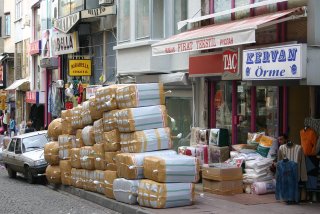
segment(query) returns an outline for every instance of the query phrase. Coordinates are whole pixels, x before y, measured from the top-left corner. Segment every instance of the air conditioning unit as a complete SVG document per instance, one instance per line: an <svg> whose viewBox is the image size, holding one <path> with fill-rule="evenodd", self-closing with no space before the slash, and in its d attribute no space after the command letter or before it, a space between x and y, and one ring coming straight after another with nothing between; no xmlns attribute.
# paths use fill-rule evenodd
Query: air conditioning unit
<svg viewBox="0 0 320 214"><path fill-rule="evenodd" d="M99 0L99 5L102 6L106 6L113 5L114 1L115 0Z"/></svg>

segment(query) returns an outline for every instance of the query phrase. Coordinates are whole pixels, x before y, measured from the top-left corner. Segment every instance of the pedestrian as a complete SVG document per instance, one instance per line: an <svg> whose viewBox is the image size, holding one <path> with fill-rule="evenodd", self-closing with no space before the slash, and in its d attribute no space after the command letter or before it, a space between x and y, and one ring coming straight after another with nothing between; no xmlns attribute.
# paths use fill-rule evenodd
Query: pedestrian
<svg viewBox="0 0 320 214"><path fill-rule="evenodd" d="M25 133L28 133L36 131L34 130L36 129L32 127L32 123L33 125L32 121L28 121L27 124L27 128L25 129Z"/></svg>
<svg viewBox="0 0 320 214"><path fill-rule="evenodd" d="M9 125L10 135L12 138L15 134L15 129L16 123L14 119L14 117L11 117Z"/></svg>

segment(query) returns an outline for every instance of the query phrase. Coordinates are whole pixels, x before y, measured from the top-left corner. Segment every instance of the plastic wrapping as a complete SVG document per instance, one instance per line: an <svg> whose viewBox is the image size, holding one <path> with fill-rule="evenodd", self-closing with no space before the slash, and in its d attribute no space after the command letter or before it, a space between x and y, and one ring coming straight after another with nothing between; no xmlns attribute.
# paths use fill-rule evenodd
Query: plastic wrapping
<svg viewBox="0 0 320 214"><path fill-rule="evenodd" d="M116 163L116 155L122 153L119 151L115 152L105 152L105 161L107 164L112 163Z"/></svg>
<svg viewBox="0 0 320 214"><path fill-rule="evenodd" d="M104 179L105 191L104 193L106 197L110 198L115 199L113 192L113 183L116 178L117 180L117 175L116 171L113 171L107 170L105 171L104 172Z"/></svg>
<svg viewBox="0 0 320 214"><path fill-rule="evenodd" d="M94 144L95 142L94 137L93 126L87 126L82 129L82 138L84 145L89 146L95 145Z"/></svg>
<svg viewBox="0 0 320 214"><path fill-rule="evenodd" d="M49 138L52 138L53 140L57 140L60 134L61 136L62 132L62 119L60 118L58 118L54 120L49 124L48 129L48 133L47 133Z"/></svg>
<svg viewBox="0 0 320 214"><path fill-rule="evenodd" d="M82 106L77 106L72 109L72 113L71 122L72 129L79 129L83 128L82 118L81 116L82 110Z"/></svg>
<svg viewBox="0 0 320 214"><path fill-rule="evenodd" d="M103 134L104 140L104 150L107 152L111 152L120 151L121 147L120 140L120 132L116 129L108 132L104 132Z"/></svg>
<svg viewBox="0 0 320 214"><path fill-rule="evenodd" d="M82 169L78 169L72 168L71 171L71 180L72 186L76 187L77 188L81 188L82 190L83 186L84 180L83 181L84 175L84 171L86 170Z"/></svg>
<svg viewBox="0 0 320 214"><path fill-rule="evenodd" d="M70 156L71 164L72 168L75 168L80 169L81 168L80 153L80 148L72 148L70 151Z"/></svg>
<svg viewBox="0 0 320 214"><path fill-rule="evenodd" d="M95 158L94 151L92 146L87 146L80 148L80 158L81 166L83 169L94 170L95 168Z"/></svg>
<svg viewBox="0 0 320 214"><path fill-rule="evenodd" d="M92 182L94 187L94 191L101 194L105 194L105 172L101 170L94 170L93 173L93 179L89 182Z"/></svg>
<svg viewBox="0 0 320 214"><path fill-rule="evenodd" d="M106 170L115 171L117 172L117 165L114 163L107 163L106 166Z"/></svg>
<svg viewBox="0 0 320 214"><path fill-rule="evenodd" d="M148 83L146 84L129 84L119 88L117 90L116 100L118 105L119 109L130 108L134 108L147 106L158 105L164 105L165 103L165 98L164 94L163 85L162 83Z"/></svg>
<svg viewBox="0 0 320 214"><path fill-rule="evenodd" d="M113 111L105 112L103 114L103 124L104 132L108 132L113 130L116 129L117 129L117 124L116 115L118 111L119 113L119 110L111 110Z"/></svg>
<svg viewBox="0 0 320 214"><path fill-rule="evenodd" d="M159 129L154 129L132 132L134 133L122 133L120 134L121 144L121 151L124 152L139 153L141 152L154 151L166 149L171 149L172 147L171 133L170 128L157 128Z"/></svg>
<svg viewBox="0 0 320 214"><path fill-rule="evenodd" d="M116 96L116 91L118 87L118 85L111 85L109 86L98 88L95 94L97 109L98 111L102 111L103 112L112 110L117 109Z"/></svg>
<svg viewBox="0 0 320 214"><path fill-rule="evenodd" d="M66 110L62 110L61 113L61 119L66 120L64 119L69 119L70 120L72 116L72 110L70 109Z"/></svg>
<svg viewBox="0 0 320 214"><path fill-rule="evenodd" d="M177 155L176 151L170 150L162 150L164 151L160 151L141 153L121 153L116 156L116 161L118 176L121 177L128 179L139 179L144 178L143 165L144 158L148 156L170 156Z"/></svg>
<svg viewBox="0 0 320 214"><path fill-rule="evenodd" d="M178 155L176 156L165 156L157 157L153 156L145 157L143 166L144 170L144 177L154 181L166 183L170 183L175 182L180 183L189 183L194 182L194 183L198 182L199 178L200 165L198 158L186 156Z"/></svg>
<svg viewBox="0 0 320 214"><path fill-rule="evenodd" d="M70 151L72 147L72 146L75 142L75 136L73 135L60 135L58 139L59 143L59 155L60 159L69 159L70 157Z"/></svg>
<svg viewBox="0 0 320 214"><path fill-rule="evenodd" d="M190 183L159 183L154 181L148 180L141 180L139 184L138 195L138 202L140 206L155 208L165 208L185 206L192 205L195 199L195 188L194 184Z"/></svg>
<svg viewBox="0 0 320 214"><path fill-rule="evenodd" d="M86 101L82 103L82 109L81 113L82 125L84 126L91 125L93 122L93 120L91 116L90 107L89 109L90 105L90 101Z"/></svg>
<svg viewBox="0 0 320 214"><path fill-rule="evenodd" d="M105 170L106 167L105 158L104 145L102 144L95 144L94 146L93 144L94 155L95 159L94 160L95 169L98 170Z"/></svg>
<svg viewBox="0 0 320 214"><path fill-rule="evenodd" d="M157 106L153 106L136 108L132 108L124 109L116 113L117 123L118 128L120 132L131 132L152 129L159 128L163 128L167 127L167 114L166 107L163 105L159 105Z"/></svg>
<svg viewBox="0 0 320 214"><path fill-rule="evenodd" d="M113 181L113 193L116 200L122 202L129 204L137 204L138 189L140 180L127 180L123 178L118 178Z"/></svg>
<svg viewBox="0 0 320 214"><path fill-rule="evenodd" d="M71 179L71 169L72 169L71 165L71 161L69 160L61 160L60 163L61 180L61 183L65 185L69 185L70 186L72 184Z"/></svg>
<svg viewBox="0 0 320 214"><path fill-rule="evenodd" d="M104 142L103 135L104 130L103 129L103 120L101 119L97 120L93 123L93 128L95 143L100 144Z"/></svg>
<svg viewBox="0 0 320 214"><path fill-rule="evenodd" d="M62 134L65 135L73 135L74 133L74 131L72 127L71 118L67 119L62 119L63 128L62 129Z"/></svg>
<svg viewBox="0 0 320 214"><path fill-rule="evenodd" d="M83 189L90 191L95 192L96 188L96 187L93 181L94 181L94 170L84 170L83 177Z"/></svg>
<svg viewBox="0 0 320 214"><path fill-rule="evenodd" d="M61 174L60 167L58 166L54 166L48 165L46 169L46 177L49 183L56 184L61 184Z"/></svg>
<svg viewBox="0 0 320 214"><path fill-rule="evenodd" d="M48 164L53 165L59 165L60 158L59 157L59 142L56 141L52 141L48 143L44 146L44 158Z"/></svg>
<svg viewBox="0 0 320 214"><path fill-rule="evenodd" d="M84 146L85 146L83 142L82 135L82 129L77 129L76 132L76 138L75 142L72 147L75 148L80 148Z"/></svg>

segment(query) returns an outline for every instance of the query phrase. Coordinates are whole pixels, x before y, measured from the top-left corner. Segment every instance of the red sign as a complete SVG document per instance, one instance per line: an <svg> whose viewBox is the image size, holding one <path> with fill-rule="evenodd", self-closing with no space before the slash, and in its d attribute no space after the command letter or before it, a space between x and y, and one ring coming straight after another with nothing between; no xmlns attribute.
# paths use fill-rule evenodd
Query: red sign
<svg viewBox="0 0 320 214"><path fill-rule="evenodd" d="M238 71L238 53L237 51L227 50L223 52L223 62L224 66L223 68L223 72L237 73Z"/></svg>
<svg viewBox="0 0 320 214"><path fill-rule="evenodd" d="M40 54L41 44L41 40L36 40L38 41L35 41L31 43L30 44L30 49L29 54L31 55Z"/></svg>
<svg viewBox="0 0 320 214"><path fill-rule="evenodd" d="M37 102L37 92L35 91L27 91L26 94L26 102L29 103L36 104Z"/></svg>

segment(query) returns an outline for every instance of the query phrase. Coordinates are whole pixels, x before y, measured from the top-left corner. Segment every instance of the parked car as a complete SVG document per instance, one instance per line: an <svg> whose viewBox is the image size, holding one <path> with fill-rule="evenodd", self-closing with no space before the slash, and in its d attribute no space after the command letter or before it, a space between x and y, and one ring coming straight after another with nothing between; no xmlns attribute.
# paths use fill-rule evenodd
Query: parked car
<svg viewBox="0 0 320 214"><path fill-rule="evenodd" d="M45 173L46 168L48 164L44 159L44 147L48 142L47 135L47 131L38 131L16 136L13 137L7 148L8 149L3 150L3 161L8 173L10 178L15 178L17 173L18 172L23 173L29 183L34 183L36 177L41 176Z"/></svg>

